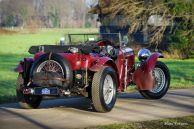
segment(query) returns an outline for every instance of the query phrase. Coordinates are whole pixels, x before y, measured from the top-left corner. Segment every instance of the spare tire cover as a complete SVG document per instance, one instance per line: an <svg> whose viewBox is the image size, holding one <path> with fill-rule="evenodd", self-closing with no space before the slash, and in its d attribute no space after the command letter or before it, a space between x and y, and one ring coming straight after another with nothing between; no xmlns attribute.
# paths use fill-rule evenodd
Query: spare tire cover
<svg viewBox="0 0 194 129"><path fill-rule="evenodd" d="M30 76L32 80L32 82L36 85L45 87L46 86L61 86L66 89L71 87L72 86L73 76L72 69L70 64L66 59L59 55L54 53L48 53L41 56L36 60L35 61L32 66L30 72ZM53 74L53 71L48 70L44 71L46 74L42 73L44 72L39 70L39 66L45 62L49 61L56 62L62 69L64 75L63 76L58 76L58 74ZM48 85L45 84L46 80L48 83ZM41 76L39 75L41 74L44 76ZM46 76L43 75L48 75ZM61 81L62 83L59 82ZM42 83L43 85L40 84ZM52 77L53 75L53 79Z"/></svg>

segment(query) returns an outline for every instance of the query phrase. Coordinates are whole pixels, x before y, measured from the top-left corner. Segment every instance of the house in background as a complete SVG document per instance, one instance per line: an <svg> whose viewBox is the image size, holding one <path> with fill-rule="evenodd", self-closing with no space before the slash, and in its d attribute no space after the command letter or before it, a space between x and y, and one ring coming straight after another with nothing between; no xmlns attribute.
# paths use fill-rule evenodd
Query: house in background
<svg viewBox="0 0 194 129"><path fill-rule="evenodd" d="M139 46L143 46L147 47L148 46L154 49L157 47L162 50L167 48L168 44L166 38L163 39L162 43L159 44L159 46L157 45L150 45L149 41L150 31L148 26L140 28L140 29L133 33L129 35L128 31L130 26L130 21L125 22L125 23L129 23L124 26L121 24L123 24L124 16L121 14L119 14L114 17L112 17L112 13L110 8L112 0L86 0L86 2L91 8L89 12L90 13L99 15L98 16L98 20L101 24L99 27L99 32L102 33L121 33L122 37L126 36L127 35L128 36L130 41L129 45L134 46L134 45ZM162 20L160 16L158 15L153 15L149 17L148 24L157 28L158 27L162 26ZM156 3L160 1L156 0L145 0L145 4L151 1ZM166 33L168 32L167 30Z"/></svg>

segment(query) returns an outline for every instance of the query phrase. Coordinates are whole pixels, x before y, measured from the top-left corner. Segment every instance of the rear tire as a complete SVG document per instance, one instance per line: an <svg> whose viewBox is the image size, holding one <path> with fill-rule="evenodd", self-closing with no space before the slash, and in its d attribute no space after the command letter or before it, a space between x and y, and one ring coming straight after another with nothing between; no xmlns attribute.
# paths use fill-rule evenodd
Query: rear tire
<svg viewBox="0 0 194 129"><path fill-rule="evenodd" d="M19 73L16 86L16 95L19 103L22 108L27 109L31 109L38 108L41 102L42 98L41 96L29 95L24 95L22 91L22 90L24 86L24 80L21 73L20 75Z"/></svg>
<svg viewBox="0 0 194 129"><path fill-rule="evenodd" d="M155 83L156 83L154 88L152 90L148 91L139 91L144 98L149 99L159 99L163 97L167 92L169 88L170 84L170 74L167 66L162 62L158 61L156 64L154 72L155 74Z"/></svg>
<svg viewBox="0 0 194 129"><path fill-rule="evenodd" d="M110 67L103 67L101 70L95 73L93 78L92 85L92 100L94 109L99 112L107 112L111 111L114 106L116 101L117 95L116 91L118 83L117 84L117 79L116 75L115 70L114 70Z"/></svg>

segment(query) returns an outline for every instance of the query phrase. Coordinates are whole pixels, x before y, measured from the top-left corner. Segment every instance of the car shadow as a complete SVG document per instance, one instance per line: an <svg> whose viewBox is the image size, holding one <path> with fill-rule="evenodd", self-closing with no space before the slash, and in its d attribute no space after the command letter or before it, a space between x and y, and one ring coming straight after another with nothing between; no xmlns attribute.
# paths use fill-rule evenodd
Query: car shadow
<svg viewBox="0 0 194 129"><path fill-rule="evenodd" d="M186 104L185 100L189 97L193 97L192 94L185 94L185 98L184 102L180 101L176 101L178 100L172 98L175 97L179 99L179 97L184 96L182 92L179 93L170 91L167 95L167 96L160 100L142 100L143 98L138 92L132 93L122 93L118 95L118 99L121 100L120 103L115 105L113 113L115 111L121 113L124 111L124 113L129 113L131 115L137 115L135 114L142 115L148 117L153 116L151 117L162 118L164 117L162 113L158 113L152 112L145 110L141 110L137 108L131 107L130 108L131 103L130 102L134 103L134 100L140 100L135 102L136 107L153 107L158 109L156 110L164 109L164 107L168 107L168 111L176 110L177 111L185 111L189 113L193 113L194 105L192 104L187 103L190 102L194 102L190 99L188 100ZM34 112L36 110L32 110L33 114L36 113L38 116L41 111L45 112L44 109L50 109L56 111L67 112L79 114L89 116L95 116L101 118L105 118L111 120L118 121L126 121L126 119L114 114L110 113L100 114L102 113L96 113L92 107L91 109L92 104L90 100L84 97L68 97L70 98L65 98L50 100L46 100L42 101L42 102L39 109L40 111ZM51 129L47 126L43 124L45 123L41 123L25 114L25 112L23 115L23 109L20 108L18 103L13 103L15 104L0 105L0 110L7 113L17 116L43 129ZM159 103L155 102L157 101L161 101ZM18 110L13 110L12 110L13 108ZM125 101L121 102L123 99ZM21 113L19 110L22 110ZM124 104L125 106L122 105Z"/></svg>
<svg viewBox="0 0 194 129"><path fill-rule="evenodd" d="M116 96L120 99L144 99L142 95L141 97L141 94L137 92L134 92L130 93L118 93L118 96Z"/></svg>
<svg viewBox="0 0 194 129"><path fill-rule="evenodd" d="M82 110L90 112L95 112L95 110L93 109L91 100L87 98L83 97L62 97L64 98L54 99L47 99L42 101L39 107L39 109L57 108L74 108L80 110ZM119 93L117 97L119 99L132 99L130 100L139 99L143 99L143 98L140 94L136 93ZM0 107L7 108L22 109L19 105L18 103L13 103L9 104L4 104L0 105Z"/></svg>
<svg viewBox="0 0 194 129"><path fill-rule="evenodd" d="M53 100L43 101L40 106L40 108L72 108L85 111L92 112L96 112L92 106L92 102L89 98L81 97L72 97L68 98L60 99ZM119 93L117 97L117 99L132 99L130 100L139 99L143 99L143 97L139 94L135 92L136 93Z"/></svg>
<svg viewBox="0 0 194 129"><path fill-rule="evenodd" d="M90 112L96 112L92 106L92 103L90 99L83 97L65 97L63 98L47 100L42 101L42 102L39 107L39 109L60 109L64 110L72 108L75 109ZM187 108L188 110L192 108L194 108L193 106L177 102L175 101L177 100L172 100L175 96L175 98L179 97L194 98L194 95L180 92L180 93L168 91L167 97L165 97L160 100L144 100L146 101L145 105L148 106L156 106L154 102L156 101L160 101L160 103L168 104L169 105L179 107L182 109L183 108ZM142 102L144 98L137 92L132 92L134 93L119 93L117 97L118 101L123 102L134 102L134 100L139 100L141 101L136 101L136 105L137 104L143 105ZM18 103L13 103L11 104L6 104L0 105L0 109L1 107L6 108L10 108L19 109L23 110L19 105ZM160 106L158 107L159 109L160 107Z"/></svg>

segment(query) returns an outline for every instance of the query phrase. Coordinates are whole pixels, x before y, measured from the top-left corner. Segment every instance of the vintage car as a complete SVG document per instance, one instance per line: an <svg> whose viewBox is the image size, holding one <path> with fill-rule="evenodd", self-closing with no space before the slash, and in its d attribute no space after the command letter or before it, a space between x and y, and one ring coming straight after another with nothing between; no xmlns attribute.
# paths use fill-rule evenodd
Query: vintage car
<svg viewBox="0 0 194 129"><path fill-rule="evenodd" d="M111 111L115 104L117 97L117 93L121 92L125 92L130 84L135 84L138 90L145 99L159 99L165 95L170 85L170 74L166 65L158 60L158 58L163 58L162 54L158 52L151 53L150 51L144 48L138 52L139 63L135 63L135 56L134 52L131 48L127 47L128 43L127 38L121 38L120 34L106 34L69 34L61 40L60 45L47 45L33 46L29 49L29 53L35 56L32 58L25 58L20 62L16 68L16 70L19 74L17 81L16 91L18 100L22 108L38 108L42 100L43 96L54 96L54 97L79 95L91 98L92 105L95 110L99 112L107 112Z"/></svg>

